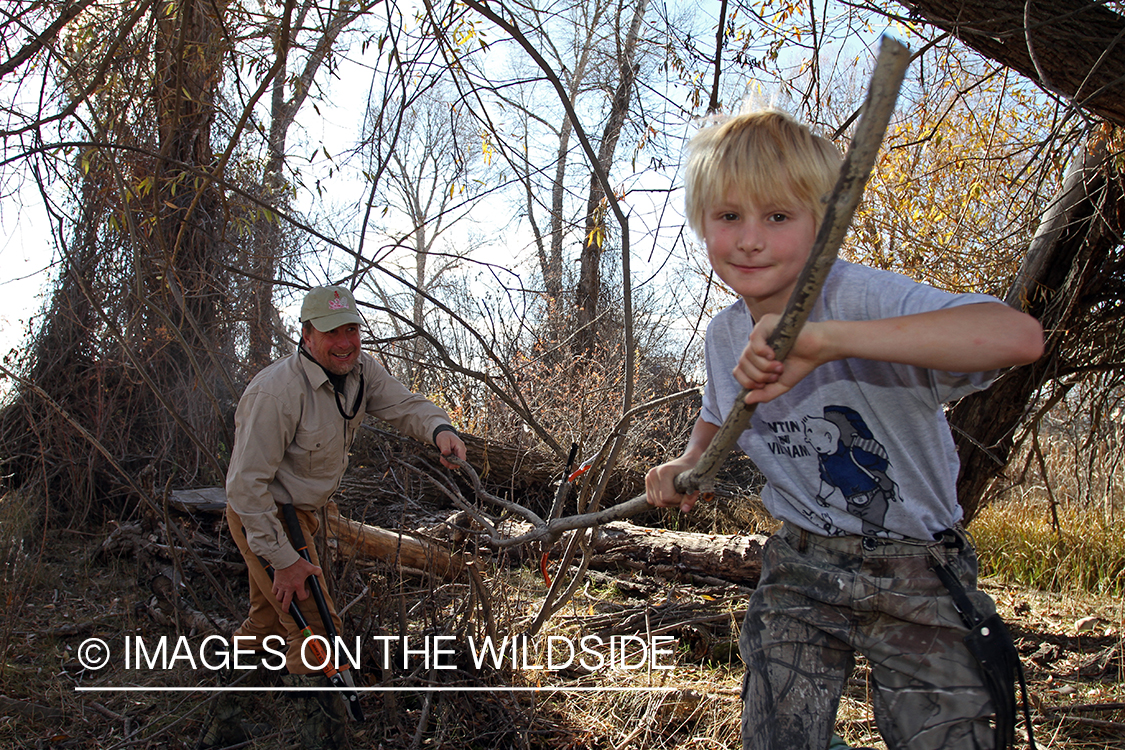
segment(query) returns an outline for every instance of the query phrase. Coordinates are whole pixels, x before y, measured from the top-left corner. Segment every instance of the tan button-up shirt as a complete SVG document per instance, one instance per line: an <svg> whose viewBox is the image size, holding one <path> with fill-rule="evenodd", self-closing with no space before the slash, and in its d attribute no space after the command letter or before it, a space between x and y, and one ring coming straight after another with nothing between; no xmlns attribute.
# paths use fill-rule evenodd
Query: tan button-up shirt
<svg viewBox="0 0 1125 750"><path fill-rule="evenodd" d="M409 391L367 353L361 353L358 365L349 373L340 402L350 414L357 399L361 367L365 382L365 394L355 417L346 421L337 406L335 391L322 367L297 352L263 369L249 384L238 405L235 420L235 440L225 486L229 505L241 517L250 549L267 560L278 570L297 562L298 557L276 516L277 504L293 503L296 507L315 511L324 506L337 487L348 464L348 452L361 423L368 413L387 421L408 435L431 444L434 428L450 422L448 414L425 398Z"/></svg>

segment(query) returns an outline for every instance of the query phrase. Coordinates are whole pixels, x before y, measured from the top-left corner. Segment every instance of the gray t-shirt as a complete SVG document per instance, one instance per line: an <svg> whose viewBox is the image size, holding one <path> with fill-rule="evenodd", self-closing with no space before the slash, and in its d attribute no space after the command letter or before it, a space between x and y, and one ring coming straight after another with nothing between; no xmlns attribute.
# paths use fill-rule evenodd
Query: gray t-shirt
<svg viewBox="0 0 1125 750"><path fill-rule="evenodd" d="M737 442L768 480L761 497L772 516L825 536L856 534L930 540L963 517L955 489L959 463L942 404L989 386L997 373L953 373L863 359L847 359L821 365L780 398L758 406L748 429ZM892 273L837 260L809 321L881 319L976 303L999 301L986 295L947 293ZM745 303L741 300L720 312L709 324L706 337L707 382L701 414L703 421L721 424L741 388L731 375L752 331L753 321Z"/></svg>

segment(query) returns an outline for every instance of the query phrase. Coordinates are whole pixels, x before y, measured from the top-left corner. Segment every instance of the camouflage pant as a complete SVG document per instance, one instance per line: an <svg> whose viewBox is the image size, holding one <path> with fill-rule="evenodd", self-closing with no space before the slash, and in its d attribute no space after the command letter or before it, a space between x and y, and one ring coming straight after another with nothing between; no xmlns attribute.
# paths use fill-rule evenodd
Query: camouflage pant
<svg viewBox="0 0 1125 750"><path fill-rule="evenodd" d="M761 582L751 598L740 638L740 651L747 668L743 691L742 737L744 750L821 750L829 746L840 696L853 667L854 651L865 655L871 667L873 709L877 725L890 750L987 749L994 743L990 725L991 703L977 664L961 640L967 633L944 586L932 571L929 550L916 544L851 537L829 538L807 533L786 524L765 546ZM961 550L938 548L965 586L974 605L986 615L995 611L991 598L976 589L977 559L968 543Z"/></svg>

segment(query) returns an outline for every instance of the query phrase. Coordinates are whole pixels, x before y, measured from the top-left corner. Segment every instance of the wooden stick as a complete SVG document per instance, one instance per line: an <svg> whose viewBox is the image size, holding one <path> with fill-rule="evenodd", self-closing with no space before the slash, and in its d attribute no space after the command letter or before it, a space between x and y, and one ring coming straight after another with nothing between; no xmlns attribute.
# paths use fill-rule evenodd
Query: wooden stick
<svg viewBox="0 0 1125 750"><path fill-rule="evenodd" d="M909 48L888 37L883 37L877 63L873 72L857 129L845 158L812 249L780 321L768 341L775 353L777 361L784 361L813 308L842 244L871 172L890 119L910 58ZM749 391L742 388L724 422L694 468L677 475L674 488L681 494L713 491L714 478L739 437L748 427L756 406L744 403Z"/></svg>

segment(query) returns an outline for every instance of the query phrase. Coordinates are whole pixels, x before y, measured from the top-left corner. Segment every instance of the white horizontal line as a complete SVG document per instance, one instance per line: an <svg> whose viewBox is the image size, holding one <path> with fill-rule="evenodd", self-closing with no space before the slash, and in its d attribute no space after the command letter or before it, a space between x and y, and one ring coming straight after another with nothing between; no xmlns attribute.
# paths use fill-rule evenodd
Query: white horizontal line
<svg viewBox="0 0 1125 750"><path fill-rule="evenodd" d="M226 692L321 692L329 691L338 692L374 693L383 692L442 692L669 692L683 690L676 687L581 687L548 686L532 687L458 687L454 686L432 687L370 687L340 688L330 686L320 687L156 687L149 686L90 687L74 687L75 692L192 692L203 693Z"/></svg>

